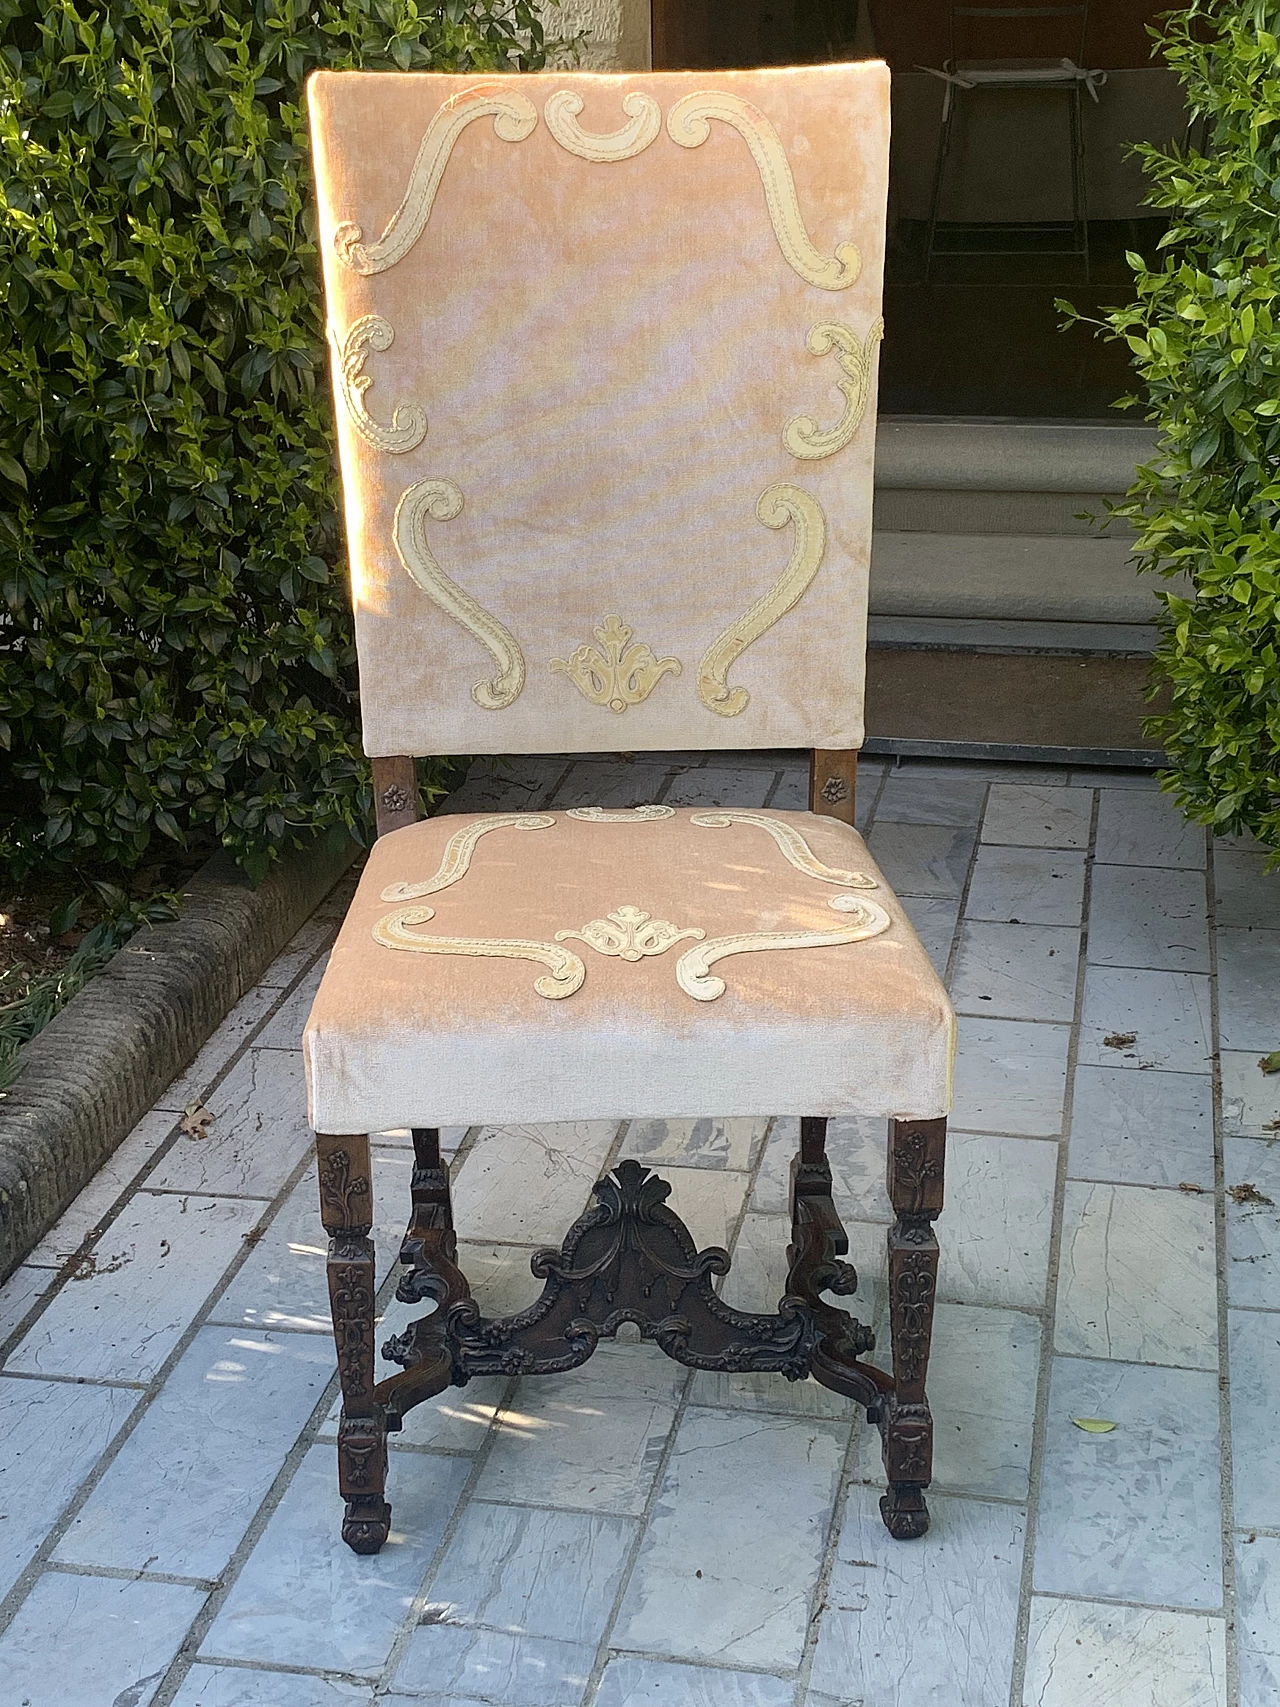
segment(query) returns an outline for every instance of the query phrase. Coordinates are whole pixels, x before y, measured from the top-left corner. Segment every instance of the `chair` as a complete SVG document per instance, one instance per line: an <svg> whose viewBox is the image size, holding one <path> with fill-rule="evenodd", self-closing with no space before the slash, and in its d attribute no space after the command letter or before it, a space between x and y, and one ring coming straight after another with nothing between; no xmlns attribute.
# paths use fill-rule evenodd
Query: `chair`
<svg viewBox="0 0 1280 1707"><path fill-rule="evenodd" d="M374 1553L387 1537L386 1440L412 1406L484 1372L529 1376L572 1369L626 1322L689 1367L815 1378L862 1404L884 1437L886 1526L903 1539L925 1533L933 1429L926 1394L954 1025L944 988L852 823L862 704L888 128L888 69L868 63L771 72L497 77L320 73L308 85L367 750L372 755L378 836L316 997L304 1043L343 1403L338 1454L347 1544ZM485 1318L460 1267L440 1126L780 1112L802 1115L786 1291L773 1315L738 1312L716 1293L726 1253L696 1249L657 1175L627 1160L595 1186L595 1205L531 1265L542 1291L516 1316ZM642 807L418 818L413 754L664 750L708 746L813 749L810 812ZM874 1336L830 1300L856 1290L824 1148L828 1116L887 1117L892 1374L865 1360ZM434 1306L384 1349L402 1372L375 1383L375 1296L369 1132L412 1127L416 1162L397 1298Z"/></svg>
<svg viewBox="0 0 1280 1707"><path fill-rule="evenodd" d="M1096 103L1098 88L1107 82L1105 72L1083 70L1088 18L1088 0L1067 4L950 5L950 55L942 70L918 66L946 82L927 229L924 282L929 283L935 254L966 252L938 249L936 241L946 166L952 148L954 124L962 93L1018 90L1063 93L1067 95L1072 195L1071 248L1060 250L1036 249L1038 254L1075 254L1083 257L1086 281L1090 275L1082 95L1085 88ZM989 39L993 28L1001 33L996 39L1007 48L1011 30L1023 37L1022 45L1033 45L1027 37L1039 36L1038 46L1044 48L1043 25L1052 29L1058 20L1070 20L1073 33L1078 19L1078 38L1070 43L1072 56L1024 57L973 57L977 31ZM1025 249L982 250L984 255L1023 255Z"/></svg>

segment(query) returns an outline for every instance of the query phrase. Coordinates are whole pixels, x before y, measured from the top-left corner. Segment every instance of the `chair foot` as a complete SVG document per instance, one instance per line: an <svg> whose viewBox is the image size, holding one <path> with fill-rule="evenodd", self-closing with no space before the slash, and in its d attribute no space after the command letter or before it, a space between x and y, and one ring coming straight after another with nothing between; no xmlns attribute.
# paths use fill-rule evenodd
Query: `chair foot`
<svg viewBox="0 0 1280 1707"><path fill-rule="evenodd" d="M358 1555L376 1554L389 1537L391 1508L385 1499L377 1495L359 1495L347 1500L342 1527L342 1540Z"/></svg>
<svg viewBox="0 0 1280 1707"><path fill-rule="evenodd" d="M880 1500L880 1510L885 1527L893 1538L900 1541L921 1538L928 1532L930 1521L923 1484L912 1482L891 1482Z"/></svg>

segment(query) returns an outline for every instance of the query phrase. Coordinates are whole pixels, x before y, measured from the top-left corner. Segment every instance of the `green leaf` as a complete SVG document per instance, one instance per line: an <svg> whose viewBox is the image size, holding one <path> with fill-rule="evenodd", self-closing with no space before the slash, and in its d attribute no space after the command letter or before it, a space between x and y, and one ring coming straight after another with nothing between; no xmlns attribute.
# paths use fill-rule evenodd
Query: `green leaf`
<svg viewBox="0 0 1280 1707"><path fill-rule="evenodd" d="M1094 1434L1104 1434L1112 1431L1117 1427L1116 1422L1104 1419L1088 1417L1072 1417L1071 1420L1074 1426L1083 1431Z"/></svg>

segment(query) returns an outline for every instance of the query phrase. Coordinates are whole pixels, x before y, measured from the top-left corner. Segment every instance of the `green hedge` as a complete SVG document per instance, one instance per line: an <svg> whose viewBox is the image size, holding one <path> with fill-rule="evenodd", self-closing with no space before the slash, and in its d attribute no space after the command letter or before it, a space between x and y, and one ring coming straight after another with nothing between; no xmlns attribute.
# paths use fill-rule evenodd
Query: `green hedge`
<svg viewBox="0 0 1280 1707"><path fill-rule="evenodd" d="M258 0L0 1L0 863L13 878L52 858L83 869L135 866L154 837L219 839L258 874L280 847L318 829L362 830L368 810L368 771L359 750L354 660L337 505L322 309L312 230L302 79L316 66L536 70L546 49L533 0Z"/></svg>
<svg viewBox="0 0 1280 1707"><path fill-rule="evenodd" d="M1280 4L1275 0L1200 0L1165 21L1159 38L1164 57L1183 83L1196 121L1191 149L1140 148L1152 185L1147 201L1171 215L1159 257L1132 256L1139 301L1108 316L1111 334L1128 340L1152 419L1161 429L1159 452L1120 510L1137 524L1146 567L1192 573L1196 594L1190 600L1168 594L1157 671L1173 685L1170 712L1150 723L1172 759L1165 781L1191 816L1224 832L1245 829L1280 849L1280 185Z"/></svg>

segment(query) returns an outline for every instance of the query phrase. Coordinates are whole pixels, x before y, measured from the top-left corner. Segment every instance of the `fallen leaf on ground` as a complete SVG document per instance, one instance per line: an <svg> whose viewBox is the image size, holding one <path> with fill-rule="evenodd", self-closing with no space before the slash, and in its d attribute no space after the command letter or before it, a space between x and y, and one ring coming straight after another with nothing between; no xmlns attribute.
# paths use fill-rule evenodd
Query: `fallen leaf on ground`
<svg viewBox="0 0 1280 1707"><path fill-rule="evenodd" d="M1273 1206L1273 1200L1261 1192L1251 1183L1245 1183L1229 1188L1228 1194L1237 1205L1254 1204Z"/></svg>
<svg viewBox="0 0 1280 1707"><path fill-rule="evenodd" d="M1267 1075L1280 1074L1280 1050L1276 1050L1260 1058L1258 1064L1262 1072Z"/></svg>
<svg viewBox="0 0 1280 1707"><path fill-rule="evenodd" d="M1178 1188L1181 1192L1189 1194L1203 1194L1204 1188L1193 1182L1184 1181L1179 1183Z"/></svg>
<svg viewBox="0 0 1280 1707"><path fill-rule="evenodd" d="M1280 1132L1280 1118L1265 1122L1261 1130L1273 1132Z"/></svg>
<svg viewBox="0 0 1280 1707"><path fill-rule="evenodd" d="M244 1243L248 1246L254 1246L261 1240L266 1231L266 1226L260 1226L252 1229L241 1236Z"/></svg>
<svg viewBox="0 0 1280 1707"><path fill-rule="evenodd" d="M1117 1032L1106 1036L1103 1041L1105 1047L1121 1049L1130 1047L1136 1042L1137 1034Z"/></svg>
<svg viewBox="0 0 1280 1707"><path fill-rule="evenodd" d="M1070 1420L1078 1428L1086 1432L1098 1434L1114 1431L1116 1424L1112 1421L1098 1418L1080 1417L1074 1417Z"/></svg>
<svg viewBox="0 0 1280 1707"><path fill-rule="evenodd" d="M192 1103L185 1108L183 1118L180 1124L180 1130L186 1137L203 1140L208 1136L208 1127L214 1118L212 1111L200 1103Z"/></svg>

